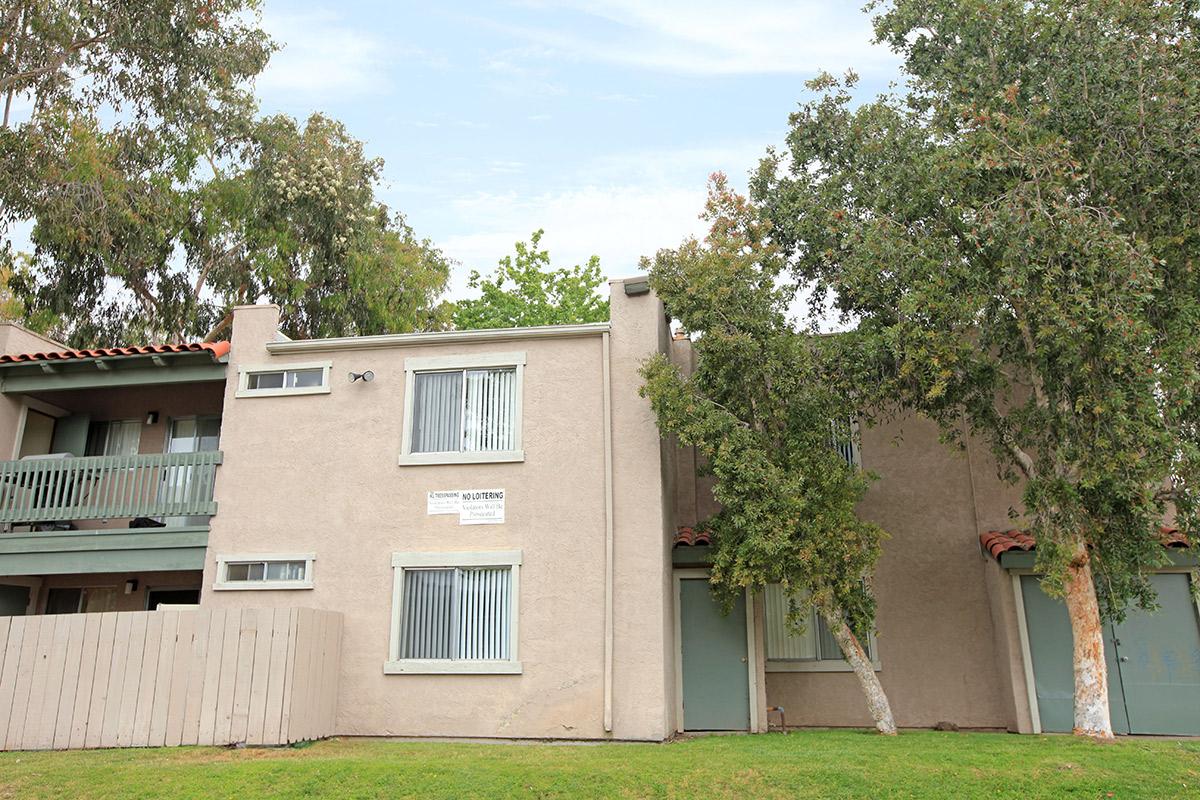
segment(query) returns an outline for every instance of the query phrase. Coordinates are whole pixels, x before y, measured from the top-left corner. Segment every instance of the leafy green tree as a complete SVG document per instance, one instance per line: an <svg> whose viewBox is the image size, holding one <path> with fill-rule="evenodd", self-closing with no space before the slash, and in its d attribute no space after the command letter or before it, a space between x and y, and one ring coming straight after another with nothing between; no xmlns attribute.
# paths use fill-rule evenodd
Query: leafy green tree
<svg viewBox="0 0 1200 800"><path fill-rule="evenodd" d="M897 732L889 704L862 643L874 626L875 603L869 587L884 531L858 517L854 509L867 489L869 477L847 463L833 446L836 433L849 438L854 405L830 369L833 342L794 330L786 316L792 293L778 282L786 264L753 205L729 190L723 175L713 178L705 217L712 229L704 243L689 238L679 249L659 251L650 270L651 284L671 314L693 338L697 364L694 374L685 377L661 354L644 365L642 395L649 398L661 431L697 448L715 477L714 494L722 509L706 523L713 536L712 588L728 609L744 590L778 582L789 596L789 623L798 629L812 607L821 614L860 681L878 731L887 735Z"/></svg>
<svg viewBox="0 0 1200 800"><path fill-rule="evenodd" d="M222 0L200 3L155 0L145 3L22 0L0 15L0 95L6 102L0 133L0 231L20 220L33 220L33 253L21 258L9 246L0 251L0 266L12 270L11 287L29 322L75 345L221 336L235 304L266 300L280 305L283 331L293 337L368 334L448 325L448 309L437 301L448 279L449 260L373 196L383 163L367 156L340 123L318 114L301 124L286 115L259 119L249 82L264 66L274 46L257 26L257 0ZM10 115L14 99L29 110Z"/></svg>
<svg viewBox="0 0 1200 800"><path fill-rule="evenodd" d="M485 277L473 270L470 275L468 287L481 291L481 297L457 302L453 312L453 322L457 329L505 328L557 324L574 324L607 321L609 317L609 302L597 293L604 280L597 256L592 256L585 266L552 269L549 251L538 248L544 231L538 230L533 233L528 243L517 242L515 255L502 258L493 276Z"/></svg>
<svg viewBox="0 0 1200 800"><path fill-rule="evenodd" d="M1160 527L1170 512L1195 543L1200 375L1200 282L1196 198L1200 196L1200 65L1196 3L1104 0L898 0L876 6L875 34L904 57L907 92L854 107L847 82L823 76L810 85L822 94L792 115L786 150L767 158L752 185L753 196L766 208L795 280L815 286L814 303L831 299L847 321L855 321L855 360L878 408L916 410L935 420L951 443L973 434L990 444L1005 477L1023 482L1023 519L1037 539L1037 564L1048 592L1064 597L1073 630L1076 733L1111 737L1101 618L1122 616L1129 604L1154 605L1148 573L1165 563Z"/></svg>

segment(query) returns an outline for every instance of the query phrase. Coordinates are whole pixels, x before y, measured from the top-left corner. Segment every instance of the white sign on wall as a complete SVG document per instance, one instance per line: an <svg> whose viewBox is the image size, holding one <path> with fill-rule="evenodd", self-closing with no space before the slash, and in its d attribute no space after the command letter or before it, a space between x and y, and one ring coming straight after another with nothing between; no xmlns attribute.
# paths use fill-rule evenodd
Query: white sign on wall
<svg viewBox="0 0 1200 800"><path fill-rule="evenodd" d="M460 525L493 524L505 523L505 489L490 489L488 490L462 490L460 499L459 520Z"/></svg>
<svg viewBox="0 0 1200 800"><path fill-rule="evenodd" d="M427 493L427 515L460 514L461 493L458 489L447 491L431 491Z"/></svg>

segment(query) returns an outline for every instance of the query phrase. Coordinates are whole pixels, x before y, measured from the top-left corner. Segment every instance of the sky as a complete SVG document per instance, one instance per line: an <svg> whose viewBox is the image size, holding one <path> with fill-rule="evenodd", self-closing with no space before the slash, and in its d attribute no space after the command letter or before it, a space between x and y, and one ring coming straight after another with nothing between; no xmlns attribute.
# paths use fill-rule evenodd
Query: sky
<svg viewBox="0 0 1200 800"><path fill-rule="evenodd" d="M264 0L263 26L282 47L256 83L264 113L285 112L301 118L317 110L339 119L386 165L378 196L455 261L449 296L462 297L471 268L486 272L521 239L540 227L555 266L574 266L596 253L610 278L636 274L639 257L702 233L701 213L708 174L720 170L740 188L769 145L783 142L789 113L808 96L803 83L821 70L859 72L863 97L883 91L898 77L898 58L871 42L870 22L857 0L653 0L525 0L478 3Z"/></svg>

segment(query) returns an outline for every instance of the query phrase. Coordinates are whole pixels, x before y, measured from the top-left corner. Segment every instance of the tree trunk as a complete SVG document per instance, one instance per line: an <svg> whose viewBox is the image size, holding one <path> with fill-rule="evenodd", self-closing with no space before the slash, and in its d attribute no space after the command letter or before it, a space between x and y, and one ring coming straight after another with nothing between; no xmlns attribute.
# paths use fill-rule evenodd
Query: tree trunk
<svg viewBox="0 0 1200 800"><path fill-rule="evenodd" d="M867 654L841 614L831 610L821 609L820 612L825 620L833 637L837 641L860 683L868 704L868 708L879 733L885 735L897 735L897 730L889 703L872 664Z"/></svg>
<svg viewBox="0 0 1200 800"><path fill-rule="evenodd" d="M1083 541L1079 540L1064 583L1065 600L1069 615L1073 639L1074 697L1074 734L1110 740L1113 736L1111 725L1101 619L1087 548Z"/></svg>

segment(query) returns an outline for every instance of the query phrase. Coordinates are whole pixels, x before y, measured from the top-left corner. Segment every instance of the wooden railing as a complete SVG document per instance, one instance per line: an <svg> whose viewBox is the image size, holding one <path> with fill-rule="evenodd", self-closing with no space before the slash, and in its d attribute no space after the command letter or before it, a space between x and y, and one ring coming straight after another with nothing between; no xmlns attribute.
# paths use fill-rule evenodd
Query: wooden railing
<svg viewBox="0 0 1200 800"><path fill-rule="evenodd" d="M17 524L74 520L174 516L212 515L217 511L213 496L216 467L224 455L219 451L208 452L84 457L0 462L0 523Z"/></svg>

